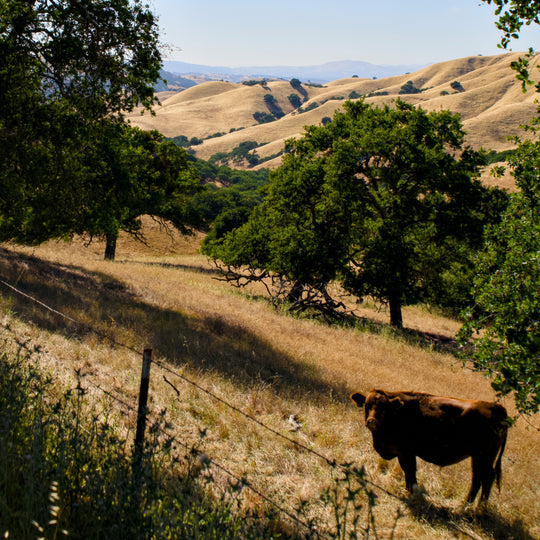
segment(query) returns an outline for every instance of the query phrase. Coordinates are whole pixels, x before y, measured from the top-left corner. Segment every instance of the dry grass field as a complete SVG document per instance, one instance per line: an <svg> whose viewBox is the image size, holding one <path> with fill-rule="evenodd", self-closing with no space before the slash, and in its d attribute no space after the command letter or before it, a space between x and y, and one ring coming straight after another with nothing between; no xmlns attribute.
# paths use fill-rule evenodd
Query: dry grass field
<svg viewBox="0 0 540 540"><path fill-rule="evenodd" d="M257 141L261 146L256 150L262 159L282 150L284 140L301 134L304 126L318 124L325 117L331 117L340 104L340 100L347 99L352 92L363 95L385 92L387 95L374 95L365 99L369 103L386 103L399 97L429 110L449 109L460 114L467 134L467 143L476 148L482 147L499 151L512 147L506 137L519 133L519 125L528 122L536 109L536 94L533 90L524 94L509 64L520 56L518 52L488 57L477 56L458 59L430 66L413 73L378 80L357 78L341 79L320 87L304 85L308 100L301 107L306 108L315 101L319 107L303 113L294 110L287 97L295 92L288 81L269 81L265 87L215 81L199 85L172 96L165 94L161 106L156 107L156 116L135 112L129 116L132 123L146 129L157 129L167 136L186 135L189 139L196 137L203 139L218 132L226 135L205 140L201 145L194 147L197 157L207 159L217 152L229 152L243 141ZM253 118L254 111L268 112L263 96L270 93L286 115L280 119L266 124L257 124ZM399 95L400 88L410 79L415 87L425 90L417 94ZM265 167L280 165L278 158L264 164ZM462 91L457 91L450 86L454 82L461 83ZM538 54L532 62L533 66L538 63ZM534 66L530 73L536 75Z"/></svg>
<svg viewBox="0 0 540 540"><path fill-rule="evenodd" d="M6 328L42 347L65 365L79 369L127 400L137 396L141 356L87 330L87 325L134 349L153 348L154 358L276 431L329 458L365 466L377 499L374 514L379 538L424 539L476 538L540 539L540 433L530 426L540 426L540 416L519 419L510 432L503 464L503 491L494 490L487 510L462 505L470 484L470 461L442 469L419 461L419 481L428 493L424 501L408 499L398 463L381 461L371 446L371 436L363 424L363 414L347 397L354 391L366 391L374 387L430 392L464 398L491 399L495 397L486 378L463 367L451 352L458 323L421 308L407 308L403 314L407 332L397 335L385 326L386 314L366 308L362 315L368 318L374 331L329 326L313 321L293 318L273 309L260 290L237 290L217 280L207 260L197 253L199 237L184 238L165 234L155 222L146 223L147 246L123 237L119 242L116 262L103 262L103 246L95 243L86 248L81 241L48 243L38 248L0 247L0 277L82 324L61 318L0 285L3 324L0 331L6 334ZM201 444L201 449L228 469L246 477L258 489L287 509L307 500L309 514L327 522L329 509L318 497L330 480L331 470L323 460L264 429L198 389L154 365L151 378L150 409L165 407L172 426L186 444ZM245 489L246 505L256 508L266 503ZM291 432L290 415L302 426ZM201 442L200 429L207 429L207 437ZM503 402L512 411L511 399Z"/></svg>

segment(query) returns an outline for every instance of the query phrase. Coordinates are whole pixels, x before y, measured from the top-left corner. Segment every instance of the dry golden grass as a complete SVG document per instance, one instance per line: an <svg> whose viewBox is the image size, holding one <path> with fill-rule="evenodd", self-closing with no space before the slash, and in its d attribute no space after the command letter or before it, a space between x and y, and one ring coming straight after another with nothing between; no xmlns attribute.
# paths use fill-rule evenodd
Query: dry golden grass
<svg viewBox="0 0 540 540"><path fill-rule="evenodd" d="M287 81L271 81L266 88L223 82L207 82L163 100L154 117L147 114L142 116L137 112L128 116L134 124L146 129L154 128L169 136L184 135L188 137L205 138L218 132L227 133L221 137L209 139L195 148L197 157L206 159L218 152L228 152L247 139L267 146L257 151L262 158L271 155L282 149L282 140L300 135L305 125L319 124L324 116L332 116L342 103L336 97L347 98L352 91L362 94L385 91L388 95L367 98L368 103L386 103L399 97L429 110L448 109L461 114L467 134L467 143L476 148L482 147L499 151L512 147L506 137L519 132L518 126L529 121L536 109L536 93L532 90L524 94L509 65L521 53L510 53L491 57L474 56L433 65L413 73L378 80L354 78L337 80L321 88L305 86L309 100L303 106L307 106L314 101L321 105L316 109L300 114L292 109L287 96L295 91ZM255 111L268 111L263 97L271 92L286 114L281 120L257 126L252 116ZM420 94L400 96L399 90L408 80L412 80L416 87L427 89ZM466 91L461 93L455 92L449 84L458 80ZM279 159L264 165L279 166ZM533 66L538 63L538 55L532 62ZM232 128L246 128L229 133ZM530 72L534 76L537 70L533 67Z"/></svg>
<svg viewBox="0 0 540 540"><path fill-rule="evenodd" d="M169 238L153 223L147 222L148 247L122 237L118 247L118 261L103 262L103 245L51 242L35 249L6 246L0 248L0 277L41 298L60 311L138 350L151 346L154 357L270 427L337 461L365 464L371 480L394 495L377 490L376 520L383 538L389 537L398 508L404 516L398 521L395 538L540 538L539 435L521 418L511 430L503 464L503 492L493 492L490 509L485 513L461 506L470 482L469 461L443 469L419 462L419 480L429 494L426 504L407 502L401 471L395 462L382 462L374 451L360 411L348 399L349 392L377 387L431 392L465 398L493 399L494 395L485 378L464 368L451 354L420 347L384 328L377 335L293 318L274 311L258 291L240 291L216 280L205 258L196 253L198 239ZM329 481L330 469L317 457L270 433L180 379L153 366L150 405L153 411L165 406L174 428L188 445L199 442L199 429L209 429L202 449L237 475L245 474L252 483L285 507L292 507L302 499L314 500ZM125 399L137 396L141 357L137 355L32 304L1 286L4 325L38 343L68 366L80 368ZM403 313L406 327L452 339L458 323L416 308L409 308ZM289 431L288 417L294 414L302 426L298 432ZM329 509L315 503L310 512L324 516ZM385 320L384 315L365 307L364 315ZM249 495L249 505L262 504L255 495ZM164 379L164 375L179 390L179 396ZM540 426L539 416L527 420Z"/></svg>

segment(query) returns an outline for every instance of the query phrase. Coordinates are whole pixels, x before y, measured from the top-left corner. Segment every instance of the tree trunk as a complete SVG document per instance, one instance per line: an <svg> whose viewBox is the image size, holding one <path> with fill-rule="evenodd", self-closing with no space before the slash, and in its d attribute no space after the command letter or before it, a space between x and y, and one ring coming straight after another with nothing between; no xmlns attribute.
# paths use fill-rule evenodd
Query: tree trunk
<svg viewBox="0 0 540 540"><path fill-rule="evenodd" d="M392 296L389 298L390 314L390 323L392 327L399 329L403 329L402 309L402 305L401 301L398 296Z"/></svg>
<svg viewBox="0 0 540 540"><path fill-rule="evenodd" d="M301 281L296 281L293 285L290 291L287 296L287 301L291 303L293 303L299 300L300 300L302 293L303 289L303 285Z"/></svg>
<svg viewBox="0 0 540 540"><path fill-rule="evenodd" d="M108 235L106 236L106 240L105 257L104 255L105 260L111 260L111 261L115 259L116 246L117 240L117 235Z"/></svg>

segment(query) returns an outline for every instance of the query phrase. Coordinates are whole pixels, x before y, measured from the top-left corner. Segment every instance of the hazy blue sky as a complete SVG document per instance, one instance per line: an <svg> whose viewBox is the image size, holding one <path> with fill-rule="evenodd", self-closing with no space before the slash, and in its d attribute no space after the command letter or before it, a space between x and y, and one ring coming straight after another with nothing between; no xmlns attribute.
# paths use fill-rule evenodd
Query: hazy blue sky
<svg viewBox="0 0 540 540"><path fill-rule="evenodd" d="M159 17L163 41L172 48L166 54L167 59L212 65L234 67L250 65L310 65L342 60L359 60L377 64L429 64L476 54L490 55L502 53L496 46L499 40L499 33L494 25L493 8L477 0L324 0L182 0L149 0L150 6ZM535 25L523 33L521 40L513 44L513 50L540 49L540 27Z"/></svg>

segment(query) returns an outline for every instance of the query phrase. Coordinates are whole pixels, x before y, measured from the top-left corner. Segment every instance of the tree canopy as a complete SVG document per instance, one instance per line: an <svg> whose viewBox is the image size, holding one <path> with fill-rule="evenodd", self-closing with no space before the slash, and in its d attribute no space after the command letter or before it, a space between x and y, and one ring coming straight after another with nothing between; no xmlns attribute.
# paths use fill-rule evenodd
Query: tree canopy
<svg viewBox="0 0 540 540"><path fill-rule="evenodd" d="M511 195L511 202L503 216L500 224L489 229L485 248L478 258L474 283L474 307L466 315L468 320L460 332L460 340L463 345L476 333L478 337L474 340L472 357L476 367L491 376L494 389L502 395L514 393L516 403L520 412L538 412L540 405L540 181L538 174L540 163L540 143L528 140L521 142L509 162L519 190Z"/></svg>
<svg viewBox="0 0 540 540"><path fill-rule="evenodd" d="M197 172L186 151L169 141L164 141L164 137L156 131L146 132L122 123L103 121L95 133L95 143L84 157L84 163L88 171L85 181L81 187L83 200L77 221L71 228L75 232L105 239L107 243L105 257L114 260L116 240L120 231L125 231L136 237L140 235L141 226L140 215L145 214L169 220L183 233L189 232L187 227L199 225L199 219L191 203L192 197L202 189Z"/></svg>
<svg viewBox="0 0 540 540"><path fill-rule="evenodd" d="M22 0L1 0L0 11L0 149L0 239L36 244L50 238L83 231L106 236L123 229L134 232L138 213L171 213L171 203L164 204L163 193L178 202L181 193L186 194L192 189L193 176L185 155L172 144L164 143L157 134L145 135L126 126L122 115L139 105L149 109L154 102L153 85L158 78L161 66L157 22L150 9L139 0L26 1ZM180 206L175 211L178 224L181 212Z"/></svg>
<svg viewBox="0 0 540 540"><path fill-rule="evenodd" d="M267 197L243 226L203 246L206 253L219 260L230 278L243 282L268 276L278 279L289 300L296 301L303 293L312 298L318 295L332 304L327 285L336 278L348 291L359 297L370 296L389 305L392 325L401 327L401 306L421 300L444 301L443 297L460 279L452 270L470 268L469 247L481 245L483 221L498 209L495 196L475 179L482 157L469 149L462 150L464 133L458 116L446 111L430 113L398 100L393 106L373 107L361 101L344 103L344 112L336 112L330 124L306 127L302 139L287 141L288 149L281 166L272 175Z"/></svg>
<svg viewBox="0 0 540 540"><path fill-rule="evenodd" d="M476 259L472 304L464 314L466 321L458 336L460 343L473 349L465 349L477 369L484 371L492 380L492 385L499 395L513 394L519 412L536 413L540 407L540 298L539 294L540 268L540 187L538 171L540 166L540 146L536 139L513 138L518 147L506 159L516 182L517 192L511 194L509 207L502 215L500 224L487 229L485 246ZM512 40L518 38L523 25L540 24L540 2L525 0L482 0L496 6L497 26L503 33L500 46L505 49ZM511 64L524 91L532 82L529 76L528 62L533 53L531 49L528 55ZM537 135L539 120L538 113L526 130Z"/></svg>

